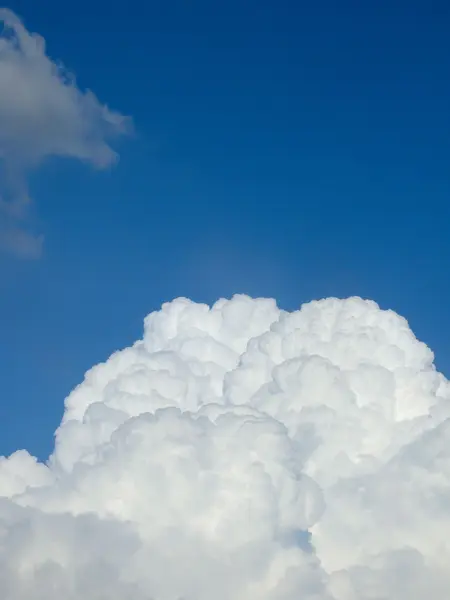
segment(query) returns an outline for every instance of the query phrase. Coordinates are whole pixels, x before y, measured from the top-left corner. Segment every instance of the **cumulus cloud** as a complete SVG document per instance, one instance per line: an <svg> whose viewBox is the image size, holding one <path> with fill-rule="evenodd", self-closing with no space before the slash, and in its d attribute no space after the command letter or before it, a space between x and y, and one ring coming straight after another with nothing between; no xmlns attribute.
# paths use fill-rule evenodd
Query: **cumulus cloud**
<svg viewBox="0 0 450 600"><path fill-rule="evenodd" d="M4 600L108 599L119 600L384 600L447 600L450 583L450 516L450 383L434 368L431 349L416 339L404 318L360 298L315 300L292 313L280 310L273 300L236 296L209 306L179 298L146 317L143 339L90 370L66 400L63 420L57 431L54 452L44 465L22 450L0 461L0 587Z"/></svg>
<svg viewBox="0 0 450 600"><path fill-rule="evenodd" d="M0 242L3 249L25 258L37 258L41 254L43 238L34 232L30 198L27 187L27 174L49 157L66 157L83 161L100 169L115 163L117 156L110 144L110 139L127 132L130 125L129 119L101 104L91 91L81 91L77 86L74 78L62 65L51 60L46 53L45 43L42 37L28 32L18 17L9 9L0 9L0 22L4 25L0 37L0 156L2 171Z"/></svg>

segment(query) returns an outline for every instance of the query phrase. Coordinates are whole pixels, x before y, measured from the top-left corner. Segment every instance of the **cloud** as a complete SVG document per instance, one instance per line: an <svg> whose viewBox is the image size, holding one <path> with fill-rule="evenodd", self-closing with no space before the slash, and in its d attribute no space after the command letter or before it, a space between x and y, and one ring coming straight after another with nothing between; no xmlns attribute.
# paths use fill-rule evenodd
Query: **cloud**
<svg viewBox="0 0 450 600"><path fill-rule="evenodd" d="M431 349L416 339L404 318L360 298L316 300L291 313L279 310L273 300L236 296L209 307L179 298L146 317L143 339L90 370L66 400L63 420L57 431L54 453L44 465L22 450L0 461L0 587L4 600L78 599L149 600L389 600L448 599L450 548L450 383L434 368Z"/></svg>
<svg viewBox="0 0 450 600"><path fill-rule="evenodd" d="M91 91L81 91L77 86L74 77L60 64L54 62L47 56L44 39L27 31L18 17L9 9L0 9L0 21L5 25L0 40L0 156L2 171L2 190L0 232L0 247L24 258L37 258L41 253L43 238L33 232L33 218L27 184L27 174L49 157L65 157L83 161L97 168L104 168L116 162L117 155L110 145L110 140L129 131L130 120L100 103Z"/></svg>

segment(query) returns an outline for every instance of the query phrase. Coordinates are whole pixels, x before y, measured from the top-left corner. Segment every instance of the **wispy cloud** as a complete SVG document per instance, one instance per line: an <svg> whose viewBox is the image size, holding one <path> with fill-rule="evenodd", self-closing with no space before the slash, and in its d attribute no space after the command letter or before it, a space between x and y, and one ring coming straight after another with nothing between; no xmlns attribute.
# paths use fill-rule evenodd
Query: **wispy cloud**
<svg viewBox="0 0 450 600"><path fill-rule="evenodd" d="M0 156L2 171L0 209L0 248L23 258L38 258L42 253L43 236L32 231L32 200L28 192L27 175L49 157L67 157L83 161L97 168L107 168L117 160L117 155L110 144L111 139L129 132L131 124L130 119L102 104L90 90L83 91L78 88L74 77L59 63L55 62L47 55L44 38L28 32L19 18L9 9L0 9L0 20L4 27L0 37Z"/></svg>

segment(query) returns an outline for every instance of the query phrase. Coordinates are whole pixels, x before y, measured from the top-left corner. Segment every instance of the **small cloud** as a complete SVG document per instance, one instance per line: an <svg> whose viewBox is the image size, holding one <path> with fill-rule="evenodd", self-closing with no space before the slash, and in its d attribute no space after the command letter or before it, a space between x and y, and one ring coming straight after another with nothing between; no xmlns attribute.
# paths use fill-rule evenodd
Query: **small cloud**
<svg viewBox="0 0 450 600"><path fill-rule="evenodd" d="M43 235L37 235L10 224L3 228L3 230L0 229L0 248L5 251L19 258L32 260L40 258L42 254L44 238Z"/></svg>
<svg viewBox="0 0 450 600"><path fill-rule="evenodd" d="M35 258L40 255L43 237L30 232L32 218L30 208L32 203L27 186L27 174L49 157L67 157L85 162L96 168L105 168L115 163L118 157L110 144L111 140L129 132L131 127L131 120L101 103L90 90L83 91L78 88L74 77L60 64L53 61L47 56L44 38L36 34L29 33L16 15L8 9L0 9L0 20L3 24L3 30L0 35L0 160L2 164L0 245L4 249L24 258Z"/></svg>

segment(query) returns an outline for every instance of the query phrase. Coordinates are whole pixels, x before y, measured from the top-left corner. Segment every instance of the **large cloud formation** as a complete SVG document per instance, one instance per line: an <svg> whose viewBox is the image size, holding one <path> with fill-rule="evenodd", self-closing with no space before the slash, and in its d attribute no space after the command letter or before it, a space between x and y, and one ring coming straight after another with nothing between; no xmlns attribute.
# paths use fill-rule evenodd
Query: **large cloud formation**
<svg viewBox="0 0 450 600"><path fill-rule="evenodd" d="M24 258L37 258L41 254L43 237L33 232L31 201L27 187L27 173L50 157L67 157L89 163L100 169L114 163L117 157L109 142L111 138L128 132L131 124L129 119L101 104L91 91L81 91L77 86L73 76L60 64L53 61L47 56L43 38L27 31L21 21L12 11L2 8L0 12L0 24L4 25L0 37L0 159L2 170L0 208L0 247Z"/></svg>
<svg viewBox="0 0 450 600"><path fill-rule="evenodd" d="M83 381L66 399L64 417L57 431L54 453L44 465L22 450L0 461L0 587L3 600L130 600L429 600L447 600L450 587L450 384L433 366L433 353L415 337L403 318L361 298L316 300L291 313L279 310L273 300L236 296L210 307L179 298L146 317L143 339L90 370Z"/></svg>

